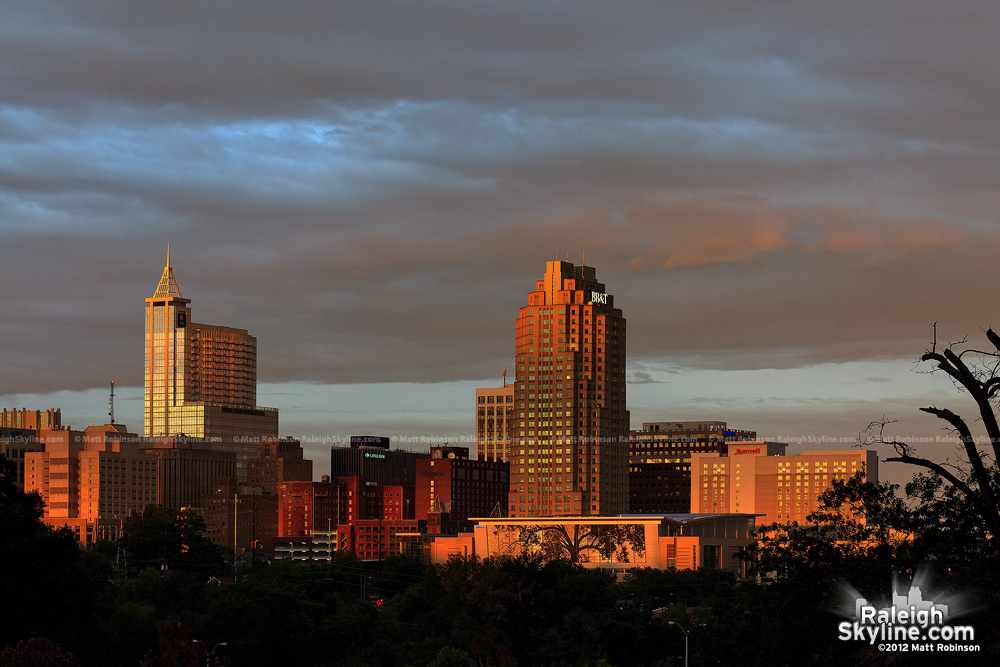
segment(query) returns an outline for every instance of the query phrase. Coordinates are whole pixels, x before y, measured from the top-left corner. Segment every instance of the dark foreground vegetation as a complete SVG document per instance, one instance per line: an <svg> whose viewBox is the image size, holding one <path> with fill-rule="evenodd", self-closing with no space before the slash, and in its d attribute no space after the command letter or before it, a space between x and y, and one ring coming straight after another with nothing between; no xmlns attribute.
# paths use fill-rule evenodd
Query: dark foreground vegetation
<svg viewBox="0 0 1000 667"><path fill-rule="evenodd" d="M561 561L542 562L531 558L480 561L456 559L437 567L398 557L371 566L342 554L331 564L276 563L234 573L226 569L224 554L203 540L196 517L155 508L135 520L125 540L81 551L68 531L50 531L42 523L39 497L18 492L4 481L0 522L0 564L7 621L0 626L0 664L23 665L401 665L682 665L685 629L689 631L691 665L887 665L996 664L1000 659L1000 567L989 539L969 526L959 499L943 495L924 477L910 491L928 498L915 513L884 488L854 480L828 494L829 529L774 528L754 555L758 570L777 576L741 582L721 570L682 571L632 570L624 578ZM840 579L850 583L869 599L888 594L893 570L909 574L921 563L933 568L937 593L969 592L977 609L960 620L975 627L979 654L917 656L881 652L862 642L838 640L837 625L845 619L830 611L842 605ZM862 503L882 522L859 527L846 510Z"/></svg>
<svg viewBox="0 0 1000 667"><path fill-rule="evenodd" d="M0 458L0 584L5 620L0 625L0 665L60 667L66 665L197 667L201 665L492 665L682 665L688 630L690 665L787 666L1000 665L1000 476L996 462L1000 457L1000 336L990 329L986 349L934 342L921 359L946 375L973 400L976 409L969 421L944 408L922 408L943 420L957 437L959 463L944 466L922 457L913 447L887 437L888 420L876 422L867 445L889 447L895 461L924 469L904 489L864 482L861 477L834 484L811 519L823 527L771 526L762 529L758 545L746 556L755 577L745 582L719 570L681 571L631 570L621 578L564 561L526 558L481 561L456 559L437 567L398 557L372 565L341 554L330 564L279 563L231 572L224 552L205 540L199 515L154 507L126 522L124 539L80 551L71 533L44 527L40 496L17 491L10 462ZM973 627L976 653L886 651L864 641L841 641L838 628L860 594L871 602L891 595L893 573L912 578L921 568L929 575L921 581L924 600L947 601L958 615L948 623ZM970 424L984 428L987 437L977 444Z"/></svg>

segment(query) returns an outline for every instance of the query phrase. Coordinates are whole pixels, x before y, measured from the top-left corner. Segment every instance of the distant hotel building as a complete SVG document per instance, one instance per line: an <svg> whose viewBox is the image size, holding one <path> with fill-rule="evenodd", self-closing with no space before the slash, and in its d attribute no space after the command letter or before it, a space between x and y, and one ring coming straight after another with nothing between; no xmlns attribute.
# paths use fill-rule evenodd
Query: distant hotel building
<svg viewBox="0 0 1000 667"><path fill-rule="evenodd" d="M725 443L732 441L756 440L756 432L729 428L725 421L715 420L674 422L643 422L642 430L630 432L629 475L629 513L660 514L686 513L691 511L691 487L690 456L694 453L725 453Z"/></svg>
<svg viewBox="0 0 1000 667"><path fill-rule="evenodd" d="M278 410L256 406L256 339L245 330L213 325L198 324L191 321L190 300L183 297L173 273L168 253L167 262L153 297L145 299L145 413L144 432L147 437L181 435L215 440L214 450L234 452L237 456L237 471L240 482L246 479L246 461L257 452L256 440L265 436L276 437L278 432Z"/></svg>
<svg viewBox="0 0 1000 667"><path fill-rule="evenodd" d="M514 415L509 512L510 517L618 515L628 510L628 443L629 416L625 402L625 320L604 285L597 281L595 268L561 261L549 261L544 276L529 295L527 305L520 308L516 325Z"/></svg>
<svg viewBox="0 0 1000 667"><path fill-rule="evenodd" d="M693 501L691 511L695 513L741 513L758 514L757 526L775 523L807 523L807 517L819 507L818 498L837 479L846 480L862 469L867 481L878 482L878 460L876 451L861 450L807 451L800 455L784 455L785 444L760 442L728 443L726 454L691 454L691 492Z"/></svg>
<svg viewBox="0 0 1000 667"><path fill-rule="evenodd" d="M476 389L476 455L479 460L488 460L509 461L511 450L513 432L514 398L514 384L501 387Z"/></svg>

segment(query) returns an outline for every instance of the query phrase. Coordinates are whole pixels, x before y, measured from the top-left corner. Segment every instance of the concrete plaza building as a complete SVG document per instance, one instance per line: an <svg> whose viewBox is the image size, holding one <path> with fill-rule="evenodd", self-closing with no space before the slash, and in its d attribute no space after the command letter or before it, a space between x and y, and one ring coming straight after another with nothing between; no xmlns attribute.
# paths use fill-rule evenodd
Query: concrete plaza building
<svg viewBox="0 0 1000 667"><path fill-rule="evenodd" d="M569 538L579 550L578 562L585 568L608 569L622 573L631 568L682 569L715 568L729 571L738 577L746 576L746 561L741 554L754 542L755 520L753 514L726 514L627 515L614 517L477 518L472 532L440 536L423 536L422 557L431 563L445 563L452 556L485 558L495 556L539 555L545 558L568 558L564 545ZM602 554L596 546L602 531L612 531L626 529L629 538L618 543L611 553ZM553 550L549 542L554 539L557 547Z"/></svg>

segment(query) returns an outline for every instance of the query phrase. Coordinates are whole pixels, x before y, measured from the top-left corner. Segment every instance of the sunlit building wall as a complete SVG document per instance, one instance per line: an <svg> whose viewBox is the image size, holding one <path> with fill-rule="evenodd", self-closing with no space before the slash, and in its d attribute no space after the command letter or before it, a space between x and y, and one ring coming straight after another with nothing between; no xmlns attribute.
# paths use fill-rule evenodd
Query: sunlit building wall
<svg viewBox="0 0 1000 667"><path fill-rule="evenodd" d="M862 470L867 481L878 482L878 459L876 451L859 450L806 451L799 455L783 455L785 444L761 442L741 442L727 444L727 455L713 454L692 454L691 459L691 477L692 513L724 513L737 512L759 514L758 525L777 523L808 523L808 516L819 508L819 496L830 487L834 479L845 480Z"/></svg>
<svg viewBox="0 0 1000 667"><path fill-rule="evenodd" d="M511 456L509 516L614 515L628 511L628 448L629 414L625 406L626 321L603 284L597 281L595 268L561 261L547 262L545 274L520 310L516 325L515 353L514 432Z"/></svg>
<svg viewBox="0 0 1000 667"><path fill-rule="evenodd" d="M731 428L723 420L699 420L698 421L644 422L641 430L630 432L629 477L629 512L657 514L686 513L691 511L691 489L690 456L694 453L724 453L727 441L756 440L756 432Z"/></svg>
<svg viewBox="0 0 1000 667"><path fill-rule="evenodd" d="M430 458L416 461L416 519L427 521L429 512L439 503L443 512L448 513L447 530L469 530L468 518L495 515L503 516L509 492L509 464L503 461L485 460L469 460L467 447L440 446L430 448Z"/></svg>
<svg viewBox="0 0 1000 667"><path fill-rule="evenodd" d="M0 414L0 428L14 428L38 430L43 429L62 429L61 418L61 410L57 408L51 408L44 410L13 409L8 411L5 407Z"/></svg>
<svg viewBox="0 0 1000 667"><path fill-rule="evenodd" d="M54 527L69 526L84 545L99 539L114 539L118 536L124 519L133 514L140 514L146 506L157 502L157 459L144 453L136 435L128 433L122 425L89 426L84 432L67 430L39 430L39 440L45 447L44 451L26 453L25 458L25 491L38 491L45 503L44 521Z"/></svg>
<svg viewBox="0 0 1000 667"><path fill-rule="evenodd" d="M509 461L512 440L514 405L514 384L501 387L476 389L476 455L479 460L494 459L492 460Z"/></svg>
<svg viewBox="0 0 1000 667"><path fill-rule="evenodd" d="M279 489L278 504L278 537L292 537L309 536L313 530L333 531L337 527L339 498L337 485L329 482L295 481L283 483Z"/></svg>
<svg viewBox="0 0 1000 667"><path fill-rule="evenodd" d="M240 481L246 481L246 461L256 454L259 438L276 437L278 432L278 413L276 409L256 406L256 339L245 330L191 322L190 300L183 297L171 267L168 253L167 262L153 296L145 300L144 432L147 437L186 436L217 441L219 451L231 451L237 455L237 474Z"/></svg>

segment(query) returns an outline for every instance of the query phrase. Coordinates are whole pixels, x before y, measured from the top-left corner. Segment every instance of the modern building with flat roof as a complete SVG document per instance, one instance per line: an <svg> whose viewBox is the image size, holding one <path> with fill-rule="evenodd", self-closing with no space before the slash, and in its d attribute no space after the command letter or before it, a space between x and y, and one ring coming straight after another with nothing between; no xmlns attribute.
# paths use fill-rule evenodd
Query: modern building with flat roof
<svg viewBox="0 0 1000 667"><path fill-rule="evenodd" d="M756 439L756 432L731 428L722 420L698 420L694 421L675 421L643 422L641 430L631 430L629 438L629 513L671 514L691 512L691 491L690 457L692 453L723 453L727 442Z"/></svg>
<svg viewBox="0 0 1000 667"><path fill-rule="evenodd" d="M445 532L469 529L468 517L489 515L495 511L500 515L504 513L509 491L509 464L503 461L487 460L470 460L468 447L443 446L431 447L430 458L416 461L416 519L426 521L433 507L441 506L447 517Z"/></svg>
<svg viewBox="0 0 1000 667"><path fill-rule="evenodd" d="M88 544L100 539L114 539L119 536L123 520L132 514L141 514L146 506L157 503L157 458L145 453L137 437L120 424L87 427L83 432L66 429L38 431L38 437L45 450L25 453L25 492L38 491L45 504L43 521L53 527L68 526L82 544Z"/></svg>
<svg viewBox="0 0 1000 667"><path fill-rule="evenodd" d="M562 261L549 261L544 276L529 295L527 304L519 309L515 335L515 362L514 417L509 504L509 516L592 516L620 514L628 509L628 443L629 415L625 401L625 362L626 340L625 319L603 283L597 281L595 268Z"/></svg>
<svg viewBox="0 0 1000 667"><path fill-rule="evenodd" d="M415 480L415 467L417 459L428 458L429 454L389 448L389 438L378 438L374 436L352 436L350 447L331 446L331 478L357 477L365 484L414 486Z"/></svg>
<svg viewBox="0 0 1000 667"><path fill-rule="evenodd" d="M13 428L39 430L44 429L58 430L62 428L61 417L61 410L57 408L50 408L46 410L28 410L24 408L19 410L13 409L8 411L5 407L0 414L0 428Z"/></svg>
<svg viewBox="0 0 1000 667"><path fill-rule="evenodd" d="M807 516L819 509L819 495L831 487L833 479L845 480L862 470L867 481L878 482L878 458L875 450L847 450L807 451L797 455L784 455L785 445L781 443L755 442L728 443L726 454L695 453L691 457L691 481L692 511L707 513L751 513L759 516L758 525L777 523L808 523Z"/></svg>
<svg viewBox="0 0 1000 667"><path fill-rule="evenodd" d="M15 469L14 476L14 481L17 488L24 490L25 453L36 452L44 451L44 444L38 440L38 430L30 428L22 428L0 427L0 455L6 456L13 464Z"/></svg>
<svg viewBox="0 0 1000 667"><path fill-rule="evenodd" d="M732 572L739 577L746 576L746 562L741 554L753 541L756 519L753 514L722 514L625 515L612 517L558 517L476 518L472 533L424 537L424 555L432 563L443 563L453 556L470 557L510 556L537 554L546 559L563 558L574 560L584 567L624 571L631 568L681 569L718 568Z"/></svg>
<svg viewBox="0 0 1000 667"><path fill-rule="evenodd" d="M338 524L339 501L337 484L326 482L302 481L291 481L281 484L278 497L278 519L277 538L309 536L315 530L333 531Z"/></svg>
<svg viewBox="0 0 1000 667"><path fill-rule="evenodd" d="M177 509L205 507L210 497L215 493L217 485L224 480L237 480L237 459L235 453L215 451L210 443L202 439L177 436L146 438L143 452L157 459L156 489L156 504Z"/></svg>

